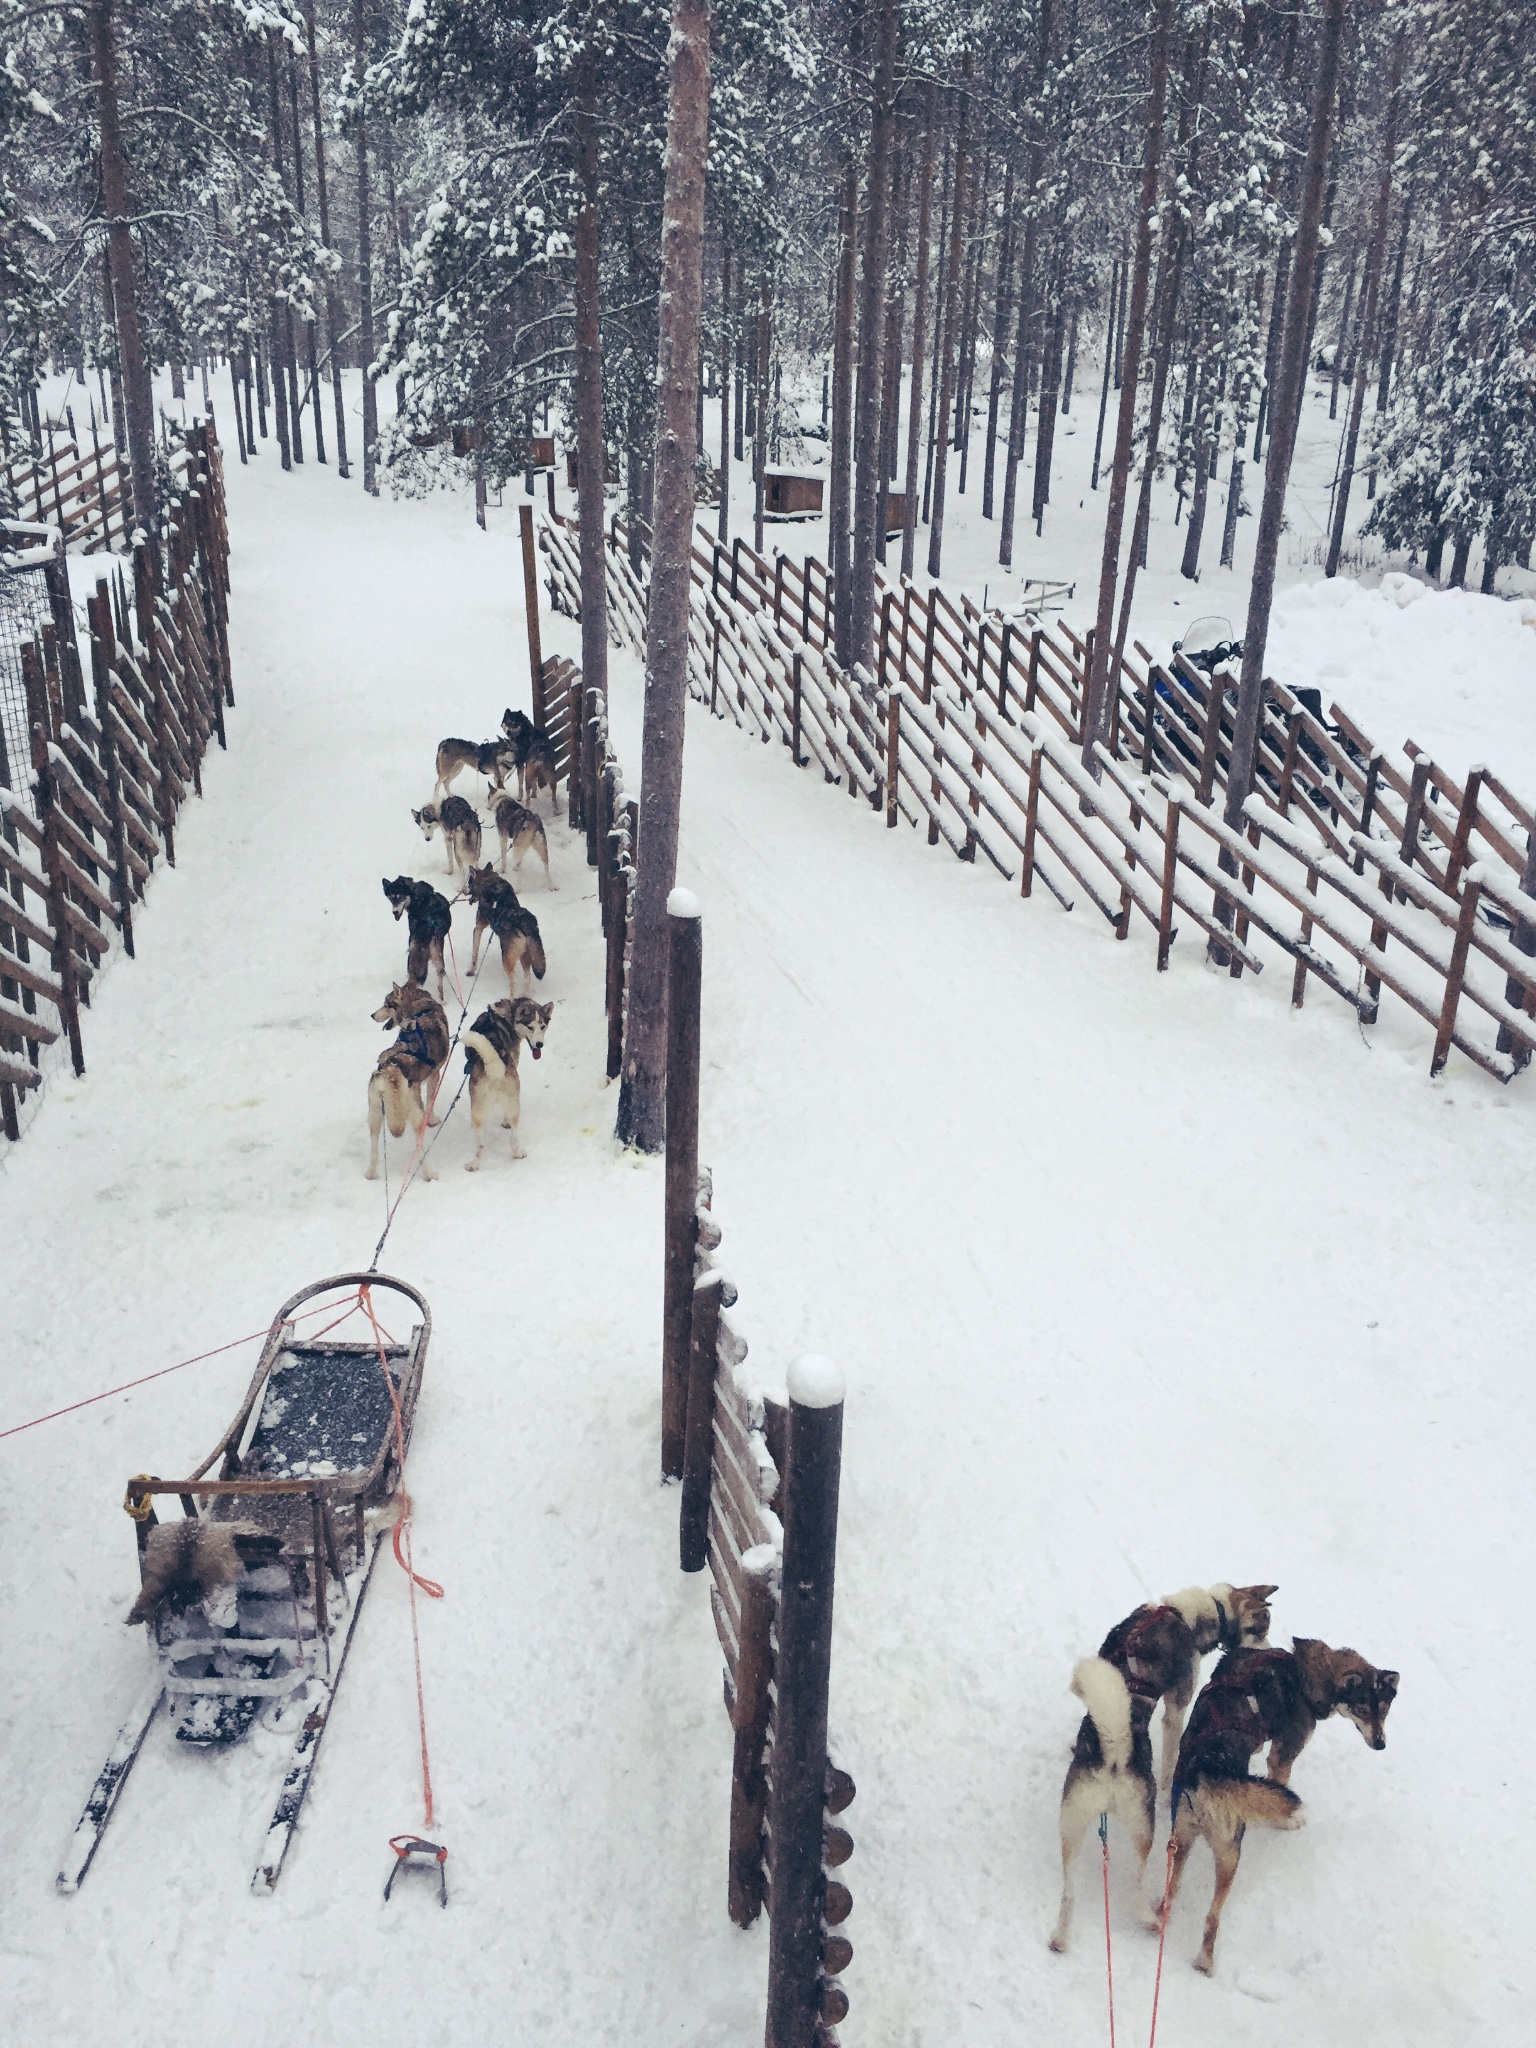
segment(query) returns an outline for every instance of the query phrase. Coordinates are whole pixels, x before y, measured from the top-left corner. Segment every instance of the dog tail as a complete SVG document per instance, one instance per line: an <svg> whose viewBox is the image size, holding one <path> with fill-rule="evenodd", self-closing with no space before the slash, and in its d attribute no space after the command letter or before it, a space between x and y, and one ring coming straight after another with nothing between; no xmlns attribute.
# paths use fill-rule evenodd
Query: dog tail
<svg viewBox="0 0 1536 2048"><path fill-rule="evenodd" d="M1075 1668L1070 1689L1082 1702L1097 1732L1105 1764L1112 1769L1130 1764L1132 1751L1131 1704L1129 1690L1121 1673L1105 1659L1095 1656L1082 1659Z"/></svg>
<svg viewBox="0 0 1536 2048"><path fill-rule="evenodd" d="M528 938L528 956L532 966L534 975L537 980L543 980L546 970L546 960L541 938L536 929Z"/></svg>
<svg viewBox="0 0 1536 2048"><path fill-rule="evenodd" d="M478 1057L484 1066L488 1075L495 1079L503 1078L506 1070L504 1063L494 1047L483 1035L471 1030L463 1033L461 1042L465 1049Z"/></svg>
<svg viewBox="0 0 1536 2048"><path fill-rule="evenodd" d="M1232 1779L1200 1779L1186 1791L1198 1795L1198 1807L1229 1829L1256 1826L1289 1831L1303 1826L1302 1800L1287 1788L1263 1776Z"/></svg>

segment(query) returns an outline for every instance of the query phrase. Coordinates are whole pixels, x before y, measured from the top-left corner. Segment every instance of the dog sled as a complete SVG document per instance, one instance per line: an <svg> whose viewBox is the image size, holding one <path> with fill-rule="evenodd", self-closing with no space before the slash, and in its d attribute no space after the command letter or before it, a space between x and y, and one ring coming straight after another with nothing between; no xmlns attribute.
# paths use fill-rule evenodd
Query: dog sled
<svg viewBox="0 0 1536 2048"><path fill-rule="evenodd" d="M417 1289L381 1274L348 1273L304 1287L277 1311L238 1413L212 1452L185 1480L140 1474L129 1480L123 1506L136 1525L142 1590L129 1619L146 1622L152 1668L141 1697L122 1727L86 1802L56 1881L66 1894L80 1887L147 1736L163 1708L178 1742L199 1749L225 1748L244 1737L258 1717L294 1733L293 1746L251 1885L260 1894L275 1888L303 1804L380 1547L393 1521L430 1334L431 1313ZM375 1322L366 1290L391 1290L421 1314L407 1341L390 1339ZM315 1338L298 1333L302 1305L345 1288L356 1290ZM369 1314L362 1341L327 1341L325 1333L355 1312ZM182 1516L161 1521L155 1502L177 1498Z"/></svg>

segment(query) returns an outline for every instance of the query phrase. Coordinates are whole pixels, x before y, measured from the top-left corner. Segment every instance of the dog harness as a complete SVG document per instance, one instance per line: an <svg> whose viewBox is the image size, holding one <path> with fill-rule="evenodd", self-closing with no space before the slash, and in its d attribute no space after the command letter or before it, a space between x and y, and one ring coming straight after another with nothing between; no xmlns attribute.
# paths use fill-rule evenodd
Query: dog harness
<svg viewBox="0 0 1536 2048"><path fill-rule="evenodd" d="M1145 1704L1149 1710L1167 1689L1168 1679L1156 1640L1169 1621L1184 1625L1177 1610L1165 1605L1153 1605L1138 1610L1110 1632L1098 1654L1121 1671L1134 1701Z"/></svg>
<svg viewBox="0 0 1536 2048"><path fill-rule="evenodd" d="M430 1067L436 1064L431 1055L423 1027L419 1022L414 1021L402 1029L394 1048L395 1052L403 1052Z"/></svg>

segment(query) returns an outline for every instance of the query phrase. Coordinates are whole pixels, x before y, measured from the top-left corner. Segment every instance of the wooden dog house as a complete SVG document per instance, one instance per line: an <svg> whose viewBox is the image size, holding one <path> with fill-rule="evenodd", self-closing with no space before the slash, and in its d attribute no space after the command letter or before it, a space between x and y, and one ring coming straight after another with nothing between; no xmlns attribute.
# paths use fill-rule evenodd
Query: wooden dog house
<svg viewBox="0 0 1536 2048"><path fill-rule="evenodd" d="M764 475L764 504L765 516L780 518L802 518L819 514L823 507L824 480L820 476L801 473L768 470Z"/></svg>

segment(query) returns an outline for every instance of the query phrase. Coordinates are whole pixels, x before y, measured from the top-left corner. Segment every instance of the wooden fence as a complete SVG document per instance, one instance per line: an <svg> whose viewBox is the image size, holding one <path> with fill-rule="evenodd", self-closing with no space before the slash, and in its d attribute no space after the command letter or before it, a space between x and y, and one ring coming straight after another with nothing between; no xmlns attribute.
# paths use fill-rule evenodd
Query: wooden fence
<svg viewBox="0 0 1536 2048"><path fill-rule="evenodd" d="M816 557L762 559L741 539L728 549L699 531L694 549L688 683L695 698L882 812L892 828L904 819L967 861L983 857L1028 898L1038 884L1067 911L1084 898L1122 940L1144 923L1160 970L1185 929L1236 977L1282 954L1291 962L1291 1004L1301 1007L1311 977L1371 1024L1387 990L1432 1030L1431 1073L1442 1071L1452 1047L1504 1082L1529 1063L1536 1032L1536 858L1532 807L1486 766L1458 780L1410 740L1395 759L1336 703L1327 716L1279 683L1266 681L1255 788L1236 832L1221 817L1235 713L1236 680L1202 673L1181 657L1160 665L1139 645L1121 663L1096 781L1080 762L1088 644L1061 620L1004 618L932 589L881 587L874 673L844 674L831 655L830 576ZM607 532L608 610L616 634L643 653L646 593L618 519ZM554 603L575 613L581 593L574 535L556 522L541 529Z"/></svg>
<svg viewBox="0 0 1536 2048"><path fill-rule="evenodd" d="M224 711L233 700L227 631L228 543L220 453L210 421L192 428L174 466L180 487L166 512L162 546L141 545L132 552L131 587L120 563L100 578L89 602L89 685L71 620L63 632L51 622L19 647L27 758L14 760L0 727L0 1113L7 1138L19 1137L18 1096L40 1084L40 1050L65 1037L76 1074L85 1072L80 1013L117 934L132 955L134 914L158 857L174 865L176 815L189 789L201 795L200 765L212 738L225 745Z"/></svg>
<svg viewBox="0 0 1536 2048"><path fill-rule="evenodd" d="M98 550L126 544L134 521L129 475L114 443L103 445L93 423L91 448L83 449L72 439L58 440L50 428L42 452L8 460L3 467L19 520L48 523L58 528L68 549Z"/></svg>

